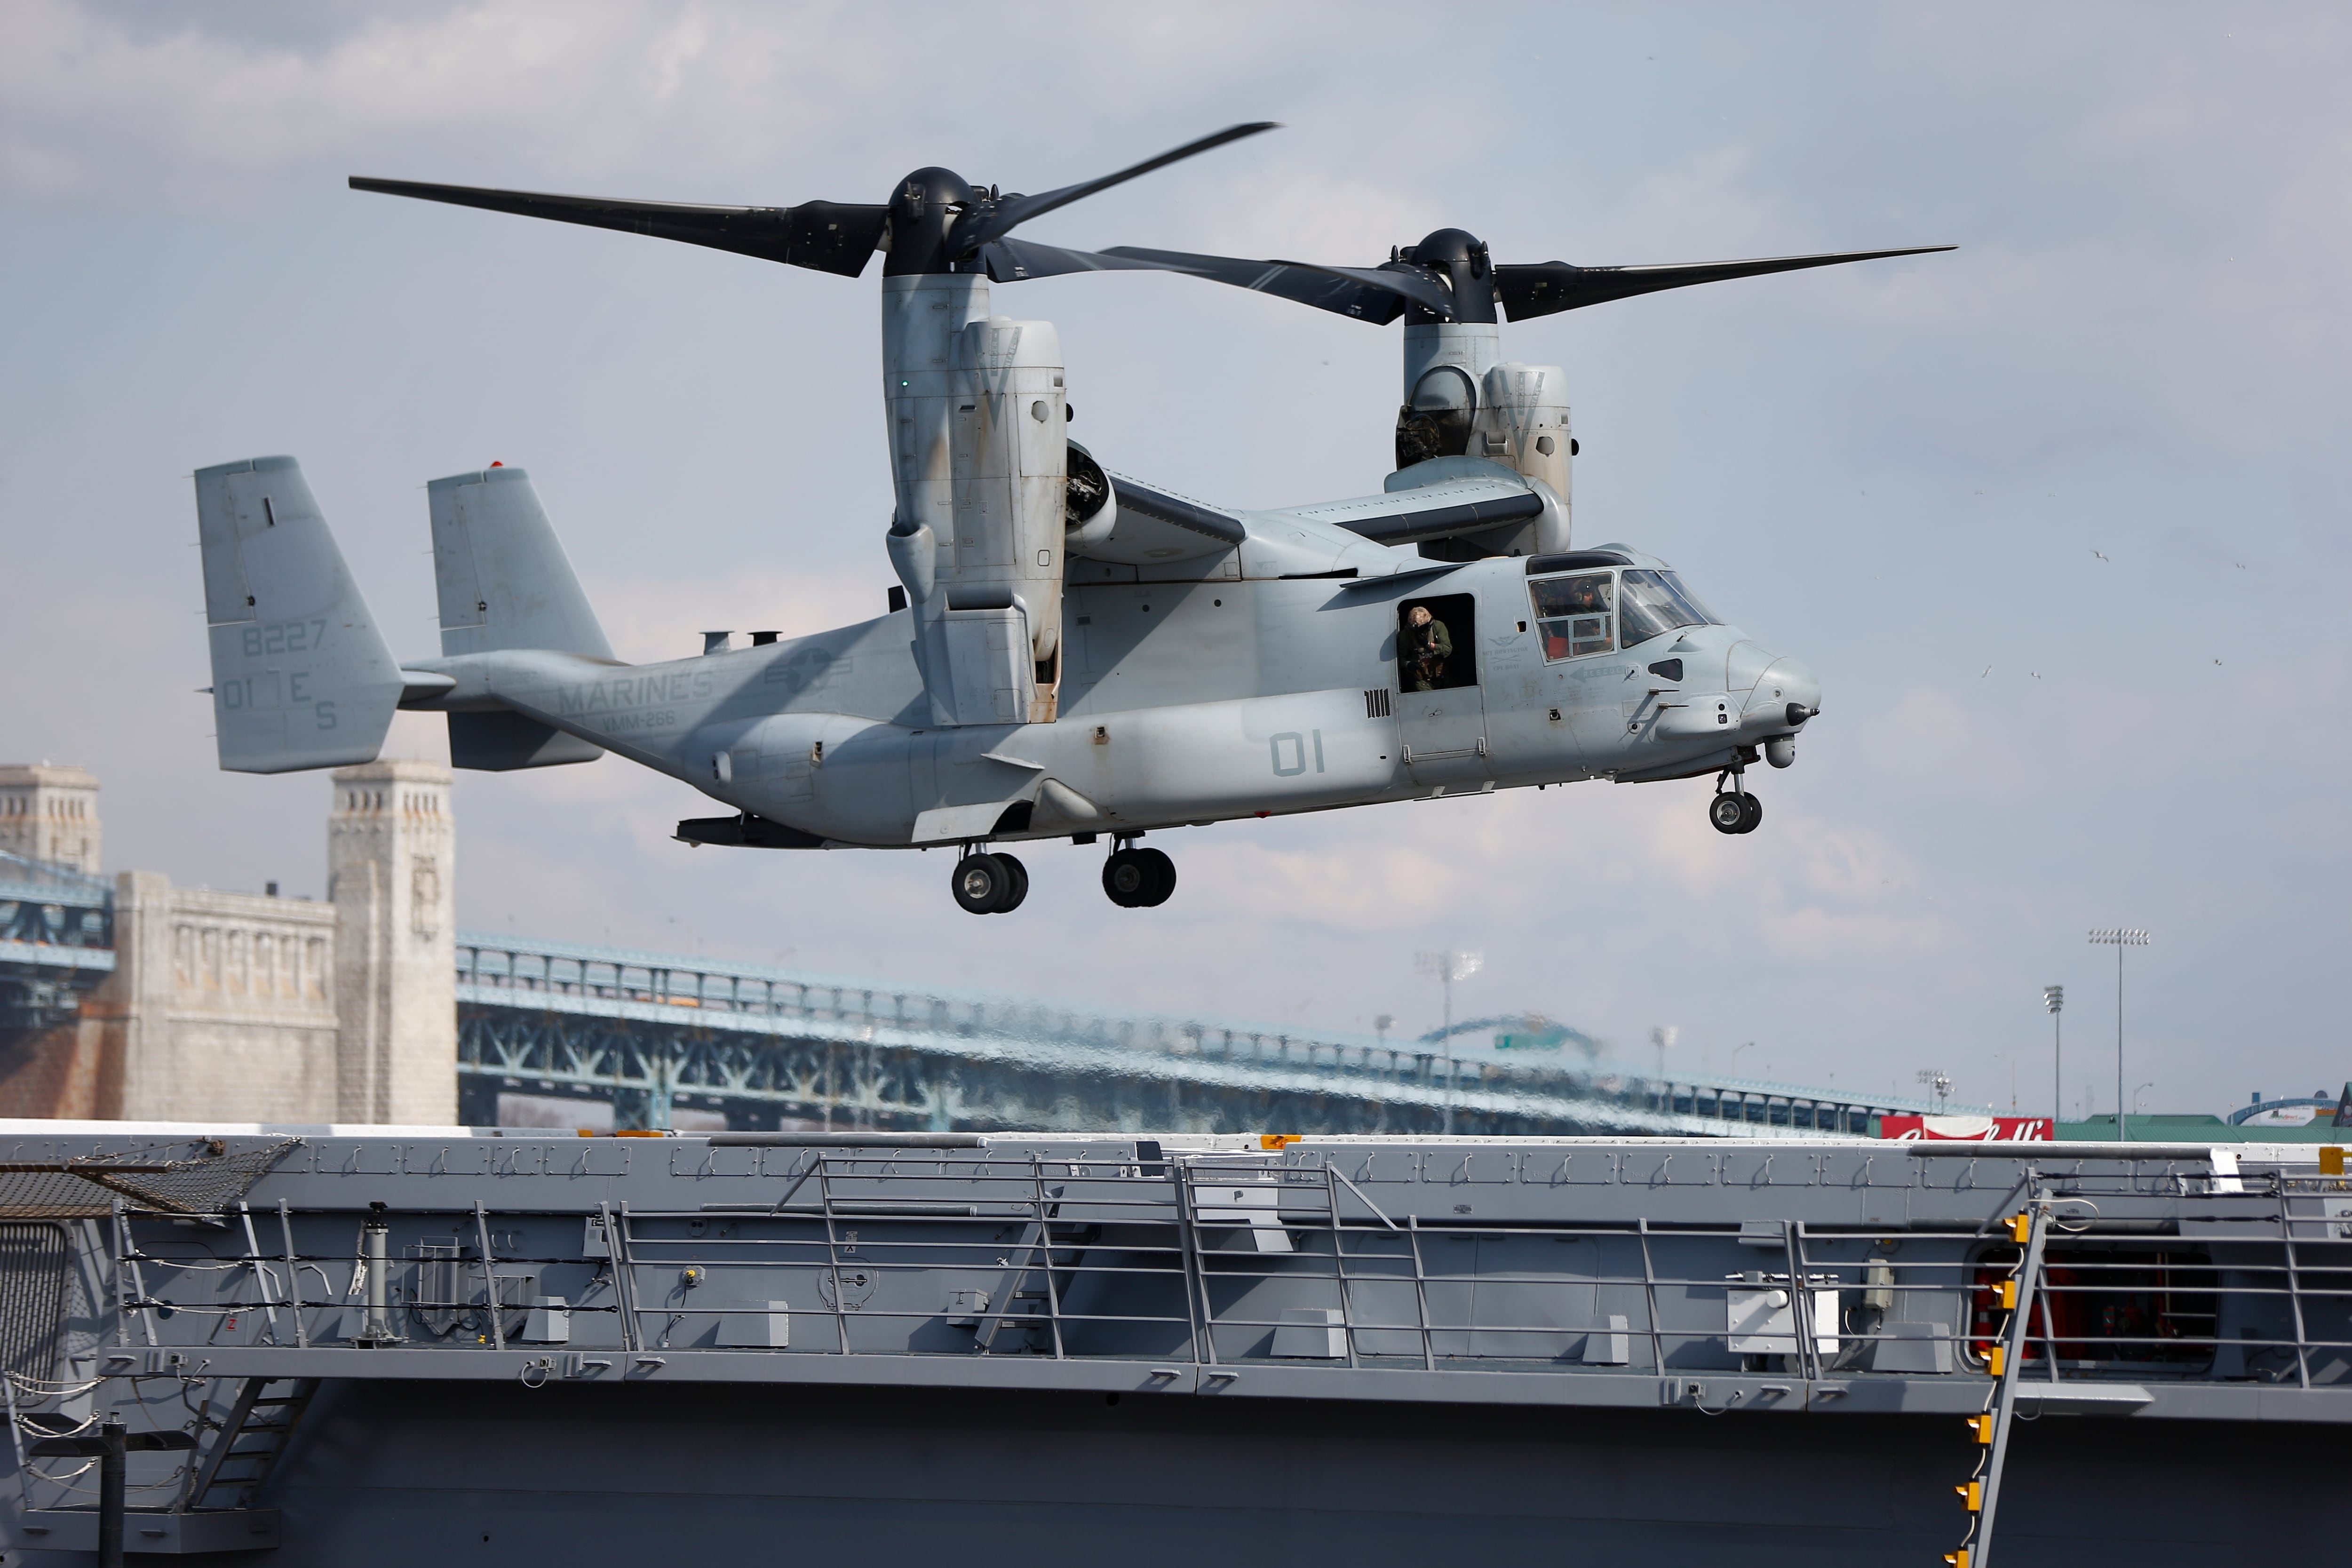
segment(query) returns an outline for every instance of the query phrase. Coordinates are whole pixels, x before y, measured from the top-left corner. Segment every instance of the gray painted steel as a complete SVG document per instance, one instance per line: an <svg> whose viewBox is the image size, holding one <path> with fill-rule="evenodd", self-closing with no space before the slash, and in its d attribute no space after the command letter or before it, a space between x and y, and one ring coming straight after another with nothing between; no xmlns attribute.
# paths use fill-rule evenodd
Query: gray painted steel
<svg viewBox="0 0 2352 1568"><path fill-rule="evenodd" d="M196 476L223 766L268 772L372 758L394 704L448 714L456 765L500 770L592 760L604 750L694 785L738 814L680 825L689 842L770 847L928 847L1108 836L1116 858L1142 833L1408 799L1606 779L1627 784L1718 774L1710 817L1724 833L1753 831L1762 815L1740 781L1757 761L1787 767L1822 694L1811 670L1765 652L1686 596L1660 561L1633 555L1579 582L1530 585L1517 563L1570 550L1572 439L1562 370L1502 359L1496 274L1483 241L1449 228L1378 268L1244 263L1159 252L1082 253L1008 237L1017 225L1110 186L1274 127L1239 124L1102 177L1026 196L929 166L907 174L884 206L708 207L355 178L356 188L661 237L853 277L883 247L881 370L894 501L885 544L902 594L887 618L736 651L715 632L702 658L619 666L520 473L462 475L431 486L443 627L442 657L394 665L291 458L253 458ZM1397 465L1376 495L1255 511L1205 504L1107 473L1067 438L1072 407L1063 348L1052 324L994 314L992 288L1024 278L1131 268L1192 271L1381 321L1407 313ZM1660 269L1538 268L1510 298L1536 313L1685 283L1863 258L1862 253ZM1026 894L1026 875L1001 858L960 865L957 899L975 913L1010 912ZM1105 888L1124 907L1156 906L1174 881L1113 858ZM1413 647L1406 634L1433 600L1450 643Z"/></svg>
<svg viewBox="0 0 2352 1568"><path fill-rule="evenodd" d="M300 1139L13 1124L0 1211L62 1226L73 1247L50 1381L11 1380L19 1413L121 1407L136 1428L240 1429L238 1402L319 1380L239 1518L282 1541L272 1562L393 1563L489 1548L593 1563L635 1561L662 1540L726 1561L785 1549L905 1562L935 1550L989 1563L1108 1550L1143 1563L1272 1547L1304 1562L1391 1563L1531 1551L1592 1561L1882 1563L1958 1545L1975 1445L1961 1422L1990 1404L1980 1349L2004 1329L1994 1289L2019 1269L2011 1218L2037 1214L2049 1239L2015 1377L1999 1530L2002 1563L2229 1561L2252 1495L2317 1495L2339 1481L2352 1413L2352 1192L2292 1149L2239 1146L2237 1164L2168 1150L1917 1155L1909 1145L1512 1140L1062 1137L550 1139L425 1129ZM11 1552L88 1524L56 1482L28 1480ZM167 1506L203 1473L206 1454L133 1456L133 1498ZM168 1530L230 1529L216 1508Z"/></svg>

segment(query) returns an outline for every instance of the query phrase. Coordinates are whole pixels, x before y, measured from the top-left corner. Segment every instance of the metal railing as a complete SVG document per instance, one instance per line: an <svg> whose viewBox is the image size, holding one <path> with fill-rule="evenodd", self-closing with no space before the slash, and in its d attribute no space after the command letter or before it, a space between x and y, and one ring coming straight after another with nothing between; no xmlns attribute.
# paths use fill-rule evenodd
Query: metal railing
<svg viewBox="0 0 2352 1568"><path fill-rule="evenodd" d="M1937 1111L1936 1101L1864 1096L1731 1076L1664 1077L1570 1048L1541 1052L1386 1038L1174 1016L1101 1013L1032 998L894 984L673 954L459 931L457 951L462 1075L614 1094L626 1123L667 1127L672 1103L798 1106L853 1117L858 1126L1054 1126L1050 1088L1021 1082L1031 1072L1070 1085L1123 1085L1085 1126L1131 1124L1193 1128L1184 1105L1254 1093L1326 1098L1335 1108L1318 1131L1409 1131L1423 1110L1454 1101L1467 1127L1485 1132L1782 1133L1867 1135L1873 1118L1887 1111Z"/></svg>
<svg viewBox="0 0 2352 1568"><path fill-rule="evenodd" d="M2019 1247L1991 1219L1977 1231L1808 1225L1506 1224L1394 1216L1328 1161L1286 1163L1255 1154L1084 1161L796 1151L793 1179L776 1202L651 1211L617 1205L585 1217L592 1281L547 1301L546 1275L583 1267L583 1248L524 1245L583 1217L481 1207L372 1254L368 1220L290 1210L227 1215L233 1255L196 1248L186 1231L117 1205L107 1263L118 1347L405 1342L498 1351L532 1342L531 1314L559 1313L569 1345L666 1356L704 1351L1171 1361L1210 1370L1253 1363L1542 1373L1705 1372L1821 1378L1984 1373L2010 1321L1999 1283L2016 1275ZM2069 1179L2048 1191L2049 1241L2018 1355L2026 1384L2214 1381L2352 1388L2352 1189L2337 1179L2248 1175L2232 1194L2177 1193L2182 1204L2268 1198L2271 1215L2221 1241L2119 1228L2097 1216L2100 1196L2134 1194L2136 1177ZM357 1226L348 1249L297 1248L327 1223ZM173 1317L213 1326L194 1338Z"/></svg>

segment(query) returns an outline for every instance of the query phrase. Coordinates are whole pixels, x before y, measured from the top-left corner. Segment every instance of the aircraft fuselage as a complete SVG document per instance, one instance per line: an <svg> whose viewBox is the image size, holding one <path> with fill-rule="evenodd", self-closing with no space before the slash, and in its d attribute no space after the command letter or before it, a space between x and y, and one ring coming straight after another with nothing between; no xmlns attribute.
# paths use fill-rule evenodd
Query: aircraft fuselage
<svg viewBox="0 0 2352 1568"><path fill-rule="evenodd" d="M1076 584L1067 588L1060 716L1054 723L933 726L906 612L796 639L656 664L626 667L559 653L512 650L415 662L457 679L439 709L509 708L690 784L729 806L833 846L880 847L1132 833L1174 826L1599 778L1654 779L1702 773L1754 759L1757 745L1792 733L1821 700L1817 682L1801 665L1768 655L1726 624L1689 625L1595 652L1573 652L1531 599L1528 559L1490 559L1391 577ZM1432 606L1451 633L1452 651L1437 679L1399 658L1400 626L1413 605Z"/></svg>

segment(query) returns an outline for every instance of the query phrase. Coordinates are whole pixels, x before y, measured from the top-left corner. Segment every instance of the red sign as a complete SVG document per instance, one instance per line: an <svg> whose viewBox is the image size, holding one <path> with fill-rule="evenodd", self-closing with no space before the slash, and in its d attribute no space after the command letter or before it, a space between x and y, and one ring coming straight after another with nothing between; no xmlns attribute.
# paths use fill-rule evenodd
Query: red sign
<svg viewBox="0 0 2352 1568"><path fill-rule="evenodd" d="M1960 1141L2051 1141L2054 1135L2053 1120L2049 1118L1955 1115L1889 1115L1880 1117L1881 1138L1897 1140Z"/></svg>

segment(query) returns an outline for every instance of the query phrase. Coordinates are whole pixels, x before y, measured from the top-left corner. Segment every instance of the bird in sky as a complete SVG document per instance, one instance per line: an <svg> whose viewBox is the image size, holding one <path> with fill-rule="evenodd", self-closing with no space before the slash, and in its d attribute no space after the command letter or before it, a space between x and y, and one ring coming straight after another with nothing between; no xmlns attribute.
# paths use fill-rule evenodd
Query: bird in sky
<svg viewBox="0 0 2352 1568"><path fill-rule="evenodd" d="M2221 667L2223 661L2217 658L2211 661L2217 667Z"/></svg>
<svg viewBox="0 0 2352 1568"><path fill-rule="evenodd" d="M2108 562L2109 558L2100 552L2094 549L2092 552L2095 558L2103 562Z"/></svg>
<svg viewBox="0 0 2352 1568"><path fill-rule="evenodd" d="M1989 664L1985 667L1984 671L1980 673L1980 679L1989 676L1992 665Z"/></svg>
<svg viewBox="0 0 2352 1568"><path fill-rule="evenodd" d="M2036 671L2029 671L2030 678L2033 679L2038 680L2043 679L2040 672Z"/></svg>

